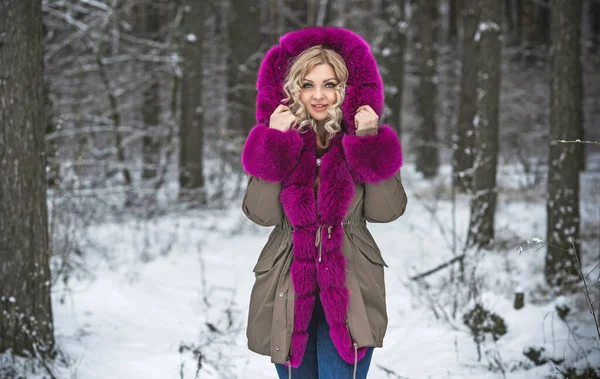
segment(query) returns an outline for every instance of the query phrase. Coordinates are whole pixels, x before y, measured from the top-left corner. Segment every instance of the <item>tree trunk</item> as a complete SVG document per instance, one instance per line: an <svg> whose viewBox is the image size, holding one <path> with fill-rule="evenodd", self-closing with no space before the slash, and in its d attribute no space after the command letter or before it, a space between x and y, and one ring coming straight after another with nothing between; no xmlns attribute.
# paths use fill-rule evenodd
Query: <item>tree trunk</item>
<svg viewBox="0 0 600 379"><path fill-rule="evenodd" d="M521 3L524 1L531 1L529 0L513 0L512 4L514 9L514 19L516 28L515 33L515 46L520 46L522 41L521 39L522 37L522 33L521 10L522 8Z"/></svg>
<svg viewBox="0 0 600 379"><path fill-rule="evenodd" d="M316 26L317 14L319 0L306 0L307 25L310 26Z"/></svg>
<svg viewBox="0 0 600 379"><path fill-rule="evenodd" d="M472 187L473 176L472 171L475 150L474 137L474 121L476 113L477 79L477 60L473 58L477 56L477 43L474 38L478 27L479 19L479 13L478 0L464 0L464 6L462 14L463 48L461 71L461 79L457 128L453 143L453 183L459 192L468 192Z"/></svg>
<svg viewBox="0 0 600 379"><path fill-rule="evenodd" d="M521 0L520 2L519 17L521 49L521 53L525 61L526 65L531 66L535 63L535 55L533 50L533 46L535 38L534 15L534 5L532 0Z"/></svg>
<svg viewBox="0 0 600 379"><path fill-rule="evenodd" d="M414 9L419 41L416 47L416 65L419 69L419 84L416 89L416 96L420 121L417 131L419 145L416 151L416 170L422 173L425 178L431 178L437 174L439 166L439 158L436 122L436 104L437 90L436 79L437 69L436 65L437 57L438 25L438 0L419 0Z"/></svg>
<svg viewBox="0 0 600 379"><path fill-rule="evenodd" d="M404 0L384 0L382 8L382 16L386 21L386 28L385 41L383 44L385 51L380 58L381 64L385 69L386 74L385 81L387 83L385 100L391 112L388 123L394 128L399 136L401 136L402 128L402 108L404 84L404 79L405 63L404 58L406 47L406 17L405 13Z"/></svg>
<svg viewBox="0 0 600 379"><path fill-rule="evenodd" d="M550 121L550 137L547 198L547 252L545 264L545 277L548 283L554 286L568 286L571 282L571 278L578 278L575 254L580 257L579 173L583 158L581 144L567 144L552 142L559 139L570 140L581 138L582 112L582 93L583 95L580 38L580 28L582 4L580 0L551 0L552 73Z"/></svg>
<svg viewBox="0 0 600 379"><path fill-rule="evenodd" d="M458 26L460 18L460 10L461 6L460 6L463 1L459 0L449 0L448 24L448 37L451 42L456 40L458 33Z"/></svg>
<svg viewBox="0 0 600 379"><path fill-rule="evenodd" d="M181 55L183 59L183 69L181 103L181 121L179 133L180 146L179 169L180 198L202 204L206 204L204 189L205 184L203 168L204 138L203 108L202 97L203 47L205 11L206 4L200 0L186 0L184 3L187 11L182 22L183 39L181 49Z"/></svg>
<svg viewBox="0 0 600 379"><path fill-rule="evenodd" d="M160 139L157 132L160 122L160 91L158 81L152 73L153 68L153 64L145 64L143 69L148 75L149 79L143 92L142 118L143 124L147 133L142 139L142 159L143 165L142 178L147 179L151 179L156 178L160 161L161 148ZM147 39L156 40L156 36L160 29L160 13L157 4L146 3L139 5L136 14L137 31L140 36Z"/></svg>
<svg viewBox="0 0 600 379"><path fill-rule="evenodd" d="M271 0L267 1L261 2L259 4L254 7L260 7L260 19L261 40L266 42L270 45L277 44L281 35L285 33L286 20L284 16L284 6L285 8L284 0ZM239 1L239 6L233 8L243 11L241 14L245 16L244 9L248 8L247 1L233 0L234 2Z"/></svg>
<svg viewBox="0 0 600 379"><path fill-rule="evenodd" d="M536 3L536 7L537 13L536 18L537 20L536 25L537 25L535 34L538 42L547 45L550 41L550 19L549 0L539 0L539 3Z"/></svg>
<svg viewBox="0 0 600 379"><path fill-rule="evenodd" d="M504 2L495 0L479 0L480 14L480 23L475 39L479 41L478 68L478 88L477 111L475 126L476 147L478 146L475 162L474 192L471 204L471 212L469 233L471 244L481 248L487 248L492 246L494 241L494 222L497 196L496 179L497 163L499 140L499 115L502 53L502 23Z"/></svg>
<svg viewBox="0 0 600 379"><path fill-rule="evenodd" d="M515 24L513 16L513 0L505 0L505 17L507 28L507 36L509 39L508 44L510 45L515 37L516 32L515 28Z"/></svg>
<svg viewBox="0 0 600 379"><path fill-rule="evenodd" d="M60 184L60 174L59 151L56 137L50 140L51 141L46 142L45 151L47 162L46 178L47 188L54 188ZM44 104L45 134L46 136L57 132L55 114L55 106L51 94L51 90L49 86L48 80L44 80Z"/></svg>
<svg viewBox="0 0 600 379"><path fill-rule="evenodd" d="M260 35L260 10L258 5L249 7L246 0L232 0L230 16L228 20L228 37L230 45L229 56L229 94L228 98L229 118L229 124L231 129L246 135L255 124L255 110L257 73L262 56L261 49L262 45Z"/></svg>
<svg viewBox="0 0 600 379"><path fill-rule="evenodd" d="M288 2L290 10L296 20L300 21L304 24L308 25L308 8L307 10L308 2L305 0L292 0ZM291 26L291 29L297 29L292 22L288 22L286 26L287 31ZM289 20L289 16L287 19Z"/></svg>
<svg viewBox="0 0 600 379"><path fill-rule="evenodd" d="M589 18L591 34L591 39L590 52L594 53L598 52L600 45L600 1L596 0L592 0L589 5Z"/></svg>
<svg viewBox="0 0 600 379"><path fill-rule="evenodd" d="M44 118L44 93L41 0L2 0L0 6L0 73L0 158L0 354L11 348L14 354L22 356L45 356L51 354L54 346L53 325L50 290L51 278L49 264L50 253L48 234L48 219L46 199L46 158L44 148L44 133L46 126Z"/></svg>

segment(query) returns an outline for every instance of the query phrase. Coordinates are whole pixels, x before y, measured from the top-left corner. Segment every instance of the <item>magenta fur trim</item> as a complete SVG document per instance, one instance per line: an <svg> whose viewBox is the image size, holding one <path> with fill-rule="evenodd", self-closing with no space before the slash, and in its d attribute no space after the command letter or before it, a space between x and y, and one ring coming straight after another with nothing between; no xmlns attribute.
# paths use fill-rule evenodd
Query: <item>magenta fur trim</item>
<svg viewBox="0 0 600 379"><path fill-rule="evenodd" d="M378 183L390 178L398 171L402 164L402 152L400 143L397 135L391 127L385 125L378 128L378 133L374 135L363 136L349 135L344 136L343 143L347 162L354 180L360 183Z"/></svg>
<svg viewBox="0 0 600 379"><path fill-rule="evenodd" d="M269 128L264 125L257 125L251 131L246 141L242 154L242 165L246 172L261 179L272 182L280 182L287 176L297 163L302 147L302 140L296 131L292 129L285 132L278 130Z"/></svg>

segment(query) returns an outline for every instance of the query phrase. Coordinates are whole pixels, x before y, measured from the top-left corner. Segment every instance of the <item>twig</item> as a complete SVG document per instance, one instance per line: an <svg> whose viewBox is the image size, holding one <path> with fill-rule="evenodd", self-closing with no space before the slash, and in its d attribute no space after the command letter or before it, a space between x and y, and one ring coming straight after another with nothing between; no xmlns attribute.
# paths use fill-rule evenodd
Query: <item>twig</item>
<svg viewBox="0 0 600 379"><path fill-rule="evenodd" d="M412 280L416 280L421 279L434 273L446 267L459 260L460 260L464 259L465 255L466 254L462 254L459 256L455 257L448 261L432 269L425 272L409 278Z"/></svg>
<svg viewBox="0 0 600 379"><path fill-rule="evenodd" d="M407 377L401 376L397 374L392 370L385 367L379 364L375 365L386 373L388 377L391 376L392 376L398 379L410 379Z"/></svg>
<svg viewBox="0 0 600 379"><path fill-rule="evenodd" d="M598 350L600 350L600 329L592 301L589 294L589 290L587 286L586 276L584 276L579 258L576 251L573 238L570 238L575 254L574 254L577 261L578 268L583 281L584 287L585 298L586 298L590 313L592 314L598 337L597 343L598 347Z"/></svg>
<svg viewBox="0 0 600 379"><path fill-rule="evenodd" d="M561 140L556 140L556 142L561 143L577 143L592 144L596 144L600 145L600 142L596 141L584 141L577 139L573 141Z"/></svg>

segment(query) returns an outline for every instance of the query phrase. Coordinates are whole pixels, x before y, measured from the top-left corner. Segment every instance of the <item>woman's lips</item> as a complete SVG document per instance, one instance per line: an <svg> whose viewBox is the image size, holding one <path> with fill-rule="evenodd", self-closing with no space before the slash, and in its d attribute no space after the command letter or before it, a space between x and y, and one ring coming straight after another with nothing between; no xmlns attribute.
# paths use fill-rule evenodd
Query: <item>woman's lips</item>
<svg viewBox="0 0 600 379"><path fill-rule="evenodd" d="M312 107L317 111L322 111L327 109L327 105L317 105L313 104Z"/></svg>

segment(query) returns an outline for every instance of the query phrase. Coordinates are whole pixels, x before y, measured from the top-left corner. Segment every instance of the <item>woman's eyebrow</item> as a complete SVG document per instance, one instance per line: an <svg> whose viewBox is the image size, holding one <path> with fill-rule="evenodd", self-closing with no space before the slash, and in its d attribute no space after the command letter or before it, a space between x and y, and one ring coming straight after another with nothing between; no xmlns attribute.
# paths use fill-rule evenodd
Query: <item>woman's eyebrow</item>
<svg viewBox="0 0 600 379"><path fill-rule="evenodd" d="M337 81L337 79L335 78L331 78L323 80L323 82L333 81ZM304 79L304 81L312 83L314 82L308 79Z"/></svg>

